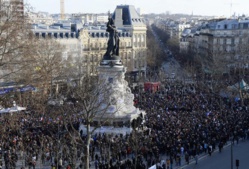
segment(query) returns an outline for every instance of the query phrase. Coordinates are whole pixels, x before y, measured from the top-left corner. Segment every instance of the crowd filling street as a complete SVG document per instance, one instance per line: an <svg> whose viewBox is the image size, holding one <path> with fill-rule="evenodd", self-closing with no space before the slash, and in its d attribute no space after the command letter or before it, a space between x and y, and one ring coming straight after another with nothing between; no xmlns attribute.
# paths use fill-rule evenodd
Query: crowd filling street
<svg viewBox="0 0 249 169"><path fill-rule="evenodd" d="M160 169L171 169L188 164L193 159L198 166L198 159L201 155L206 154L212 157L212 153L216 150L222 151L223 146L227 144L231 141L238 145L241 140L249 140L249 115L247 111L248 102L245 99L243 107L240 101L229 98L223 98L193 84L185 84L178 82L162 83L160 90L156 92L134 91L135 98L134 102L136 107L146 112L143 123L135 130L130 134L108 135L104 133L100 133L93 135L90 147L90 160L91 168L98 169L132 169L136 167L138 169L146 169L156 164ZM0 142L2 162L0 166L7 169L20 167L25 168L37 168L39 163L39 167L46 166L53 168L83 168L84 158L84 152L82 144L75 144L70 133L70 129L64 127L62 121L39 115L35 116L29 113L21 112L11 116L6 115L1 117L2 132L9 135L1 135L1 142ZM84 119L74 119L74 128L78 129L80 122ZM86 136L82 135L81 139L85 140Z"/></svg>

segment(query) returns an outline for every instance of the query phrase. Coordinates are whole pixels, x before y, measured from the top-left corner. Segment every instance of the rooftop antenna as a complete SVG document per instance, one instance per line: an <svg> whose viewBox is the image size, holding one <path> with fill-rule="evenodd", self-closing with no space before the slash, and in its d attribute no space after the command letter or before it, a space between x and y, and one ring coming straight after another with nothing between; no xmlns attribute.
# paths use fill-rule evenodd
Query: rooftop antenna
<svg viewBox="0 0 249 169"><path fill-rule="evenodd" d="M230 15L229 13L230 16L228 17L232 17L232 14L233 10L232 12L233 5L237 4L238 3L233 3L233 1L231 0L230 7Z"/></svg>

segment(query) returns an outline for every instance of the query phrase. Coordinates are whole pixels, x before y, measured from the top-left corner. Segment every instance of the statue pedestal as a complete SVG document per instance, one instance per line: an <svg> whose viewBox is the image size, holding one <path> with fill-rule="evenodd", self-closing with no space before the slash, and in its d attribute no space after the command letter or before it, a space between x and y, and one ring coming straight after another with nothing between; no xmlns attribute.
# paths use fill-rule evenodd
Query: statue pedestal
<svg viewBox="0 0 249 169"><path fill-rule="evenodd" d="M106 132L110 133L113 131L123 133L124 130L114 130L122 127L125 131L129 131L129 134L132 130L131 125L131 121L136 118L142 113L144 117L145 112L138 109L134 107L134 96L131 92L130 88L128 87L128 83L125 79L125 75L126 69L122 64L121 60L102 60L98 69L98 75L100 80L109 85L111 85L110 90L111 95L103 99L109 99L114 101L111 101L112 105L108 106L107 111L103 117L103 114L98 117L98 114L94 119L94 124L100 124L103 122L107 122L108 126L102 126ZM102 105L105 106L107 105Z"/></svg>

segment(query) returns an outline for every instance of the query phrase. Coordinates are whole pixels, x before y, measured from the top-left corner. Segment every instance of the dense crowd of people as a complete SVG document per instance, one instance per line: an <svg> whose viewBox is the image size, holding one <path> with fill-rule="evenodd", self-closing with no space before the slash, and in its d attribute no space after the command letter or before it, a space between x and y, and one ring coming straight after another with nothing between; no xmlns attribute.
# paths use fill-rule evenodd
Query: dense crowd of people
<svg viewBox="0 0 249 169"><path fill-rule="evenodd" d="M241 138L245 139L249 137L249 116L246 110L246 107L241 107L240 103L238 102L231 103L232 100L228 100L228 98L221 98L220 96L211 94L210 91L206 91L192 84L190 85L185 85L178 83L180 84L166 84L162 90L162 91L154 93L143 93L139 96L140 102L136 105L147 112L146 121L146 126L151 129L150 136L152 140L148 147L156 147L160 154L166 154L169 158L170 164L176 163L177 165L181 165L183 155L186 162L188 163L190 157L194 158L204 152L210 155L217 147L221 150L226 143L230 139L238 141ZM158 155L156 160L160 160L160 155Z"/></svg>
<svg viewBox="0 0 249 169"><path fill-rule="evenodd" d="M240 139L249 139L249 116L247 112L247 102L245 101L242 107L240 103L213 94L193 84L184 84L175 82L171 83L162 84L160 90L156 92L135 92L135 106L140 109L146 112L143 123L139 124L137 129L130 134L109 135L104 133L99 133L92 136L90 148L90 155L91 167L97 169L134 169L132 168L143 169L148 168L153 165L158 165L158 168L166 169L167 168L171 169L175 166L180 166L184 164L188 164L191 158L198 163L198 156L207 153L211 156L213 151L218 148L220 152L223 146L230 140L238 143ZM4 163L0 165L1 167L10 168L16 168L18 160L23 162L23 167L35 168L39 160L41 165L50 166L53 168L83 168L84 164L84 149L82 144L76 144L78 140L72 139L70 132L70 127L65 127L63 123L60 119L47 116L27 114L23 112L9 116L1 116L2 131L0 144L2 157ZM75 119L73 128L77 129L83 119ZM82 134L81 139L86 142L86 136Z"/></svg>

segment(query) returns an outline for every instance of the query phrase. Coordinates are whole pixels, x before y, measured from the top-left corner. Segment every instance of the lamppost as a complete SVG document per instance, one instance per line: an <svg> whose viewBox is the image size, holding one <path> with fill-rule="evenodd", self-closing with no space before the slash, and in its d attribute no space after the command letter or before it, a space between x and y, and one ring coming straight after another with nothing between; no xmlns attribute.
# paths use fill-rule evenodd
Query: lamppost
<svg viewBox="0 0 249 169"><path fill-rule="evenodd" d="M236 165L237 169L238 169L239 165L239 161L240 160L236 159Z"/></svg>
<svg viewBox="0 0 249 169"><path fill-rule="evenodd" d="M53 68L51 68L50 79L50 99L52 99L52 93L53 79Z"/></svg>
<svg viewBox="0 0 249 169"><path fill-rule="evenodd" d="M239 137L235 134L234 133L233 139L231 143L231 169L233 169L233 147L235 138L238 139L237 137ZM239 165L239 161L240 160L236 159L236 165L237 169L238 169Z"/></svg>
<svg viewBox="0 0 249 169"><path fill-rule="evenodd" d="M233 145L234 143L232 141L231 146L231 169L233 169Z"/></svg>

